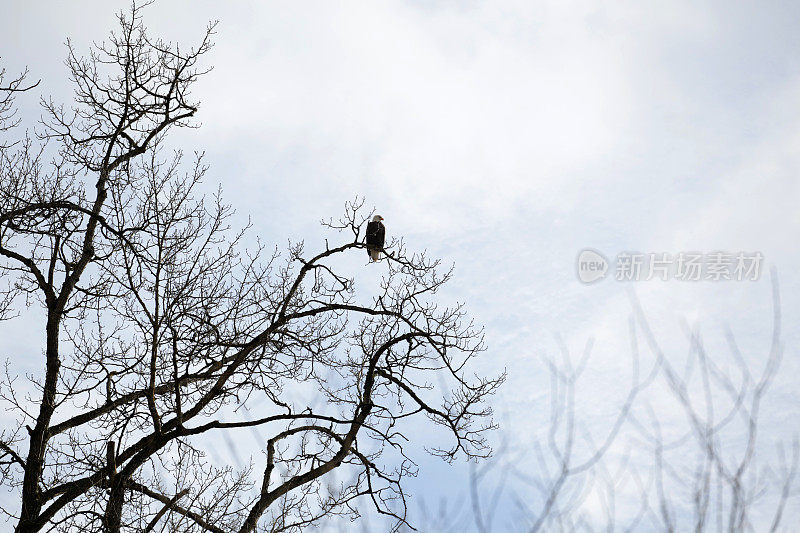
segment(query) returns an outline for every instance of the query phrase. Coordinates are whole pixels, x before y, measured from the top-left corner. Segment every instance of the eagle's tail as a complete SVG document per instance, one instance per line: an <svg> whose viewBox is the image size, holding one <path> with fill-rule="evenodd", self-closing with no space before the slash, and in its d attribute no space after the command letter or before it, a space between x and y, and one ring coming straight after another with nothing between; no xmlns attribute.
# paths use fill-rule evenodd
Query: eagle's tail
<svg viewBox="0 0 800 533"><path fill-rule="evenodd" d="M380 258L380 254L381 252L379 248L371 248L367 250L372 261L378 261Z"/></svg>

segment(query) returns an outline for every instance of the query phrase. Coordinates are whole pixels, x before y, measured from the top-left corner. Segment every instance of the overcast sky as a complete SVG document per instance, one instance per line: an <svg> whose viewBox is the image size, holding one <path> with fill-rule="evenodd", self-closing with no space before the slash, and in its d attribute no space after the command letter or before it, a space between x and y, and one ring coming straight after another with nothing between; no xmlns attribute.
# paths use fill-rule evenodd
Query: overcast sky
<svg viewBox="0 0 800 533"><path fill-rule="evenodd" d="M410 249L425 249L457 267L447 296L463 301L486 330L489 350L478 368L485 372L509 371L509 380L494 403L510 440L523 449L537 439L541 421L529 413L547 411L541 356L557 356L556 334L577 354L590 337L595 341L589 381L581 392L587 405L614 406L614 385L629 363L628 322L634 293L668 354L686 355L681 321L700 327L711 350L724 350L724 327L731 326L755 370L767 355L772 327L769 268L776 268L781 288L785 358L774 388L779 399L762 435L765 439L789 438L800 430L800 397L796 391L800 334L800 210L800 5L796 2L743 3L674 1L667 3L497 0L492 2L439 0L398 2L159 2L144 13L153 34L185 43L196 42L208 20L219 20L216 45L207 60L215 69L197 85L202 129L179 133L173 141L187 150L205 150L210 164L209 190L222 183L226 198L265 241L283 246L288 238L306 240L308 248L325 244L318 220L341 213L344 202L360 194L385 217L388 235L404 237ZM10 73L28 66L41 94L67 103L71 96L63 62L67 37L81 50L106 37L125 1L11 2L0 7L0 58ZM764 258L760 281L616 281L613 274L589 286L577 280L575 259L584 248L596 249L613 261L619 252L760 252ZM420 480L412 488L423 498L437 498L465 478L465 467L429 466L438 478L425 477L425 460ZM36 94L19 98L27 126L39 116ZM12 362L25 349L38 354L39 347L7 340ZM374 283L375 271L363 273L362 288Z"/></svg>

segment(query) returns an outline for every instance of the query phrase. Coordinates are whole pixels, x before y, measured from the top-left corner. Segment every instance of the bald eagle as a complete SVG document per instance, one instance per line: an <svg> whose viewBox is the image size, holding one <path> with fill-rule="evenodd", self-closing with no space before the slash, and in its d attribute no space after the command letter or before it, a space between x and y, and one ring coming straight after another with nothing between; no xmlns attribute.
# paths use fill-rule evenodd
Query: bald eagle
<svg viewBox="0 0 800 533"><path fill-rule="evenodd" d="M382 222L383 217L379 215L375 215L372 220L368 223L366 231L366 242L368 255L372 261L376 261L380 259L380 255L384 245L385 239L385 228Z"/></svg>

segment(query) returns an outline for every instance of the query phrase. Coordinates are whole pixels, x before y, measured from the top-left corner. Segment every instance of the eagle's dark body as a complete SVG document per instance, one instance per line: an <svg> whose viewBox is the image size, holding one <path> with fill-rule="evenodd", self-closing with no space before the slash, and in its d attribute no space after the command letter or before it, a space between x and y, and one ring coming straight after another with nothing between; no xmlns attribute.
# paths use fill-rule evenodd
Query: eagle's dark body
<svg viewBox="0 0 800 533"><path fill-rule="evenodd" d="M380 220L375 220L368 223L366 231L366 241L368 256L374 261L378 260L383 249L385 241L385 227Z"/></svg>

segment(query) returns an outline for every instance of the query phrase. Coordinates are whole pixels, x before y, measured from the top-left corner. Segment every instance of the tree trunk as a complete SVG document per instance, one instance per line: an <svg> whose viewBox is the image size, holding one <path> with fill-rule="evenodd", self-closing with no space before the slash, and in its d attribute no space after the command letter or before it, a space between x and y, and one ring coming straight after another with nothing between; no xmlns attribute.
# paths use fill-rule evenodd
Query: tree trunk
<svg viewBox="0 0 800 533"><path fill-rule="evenodd" d="M16 529L16 533L32 533L38 531L43 526L38 519L42 508L39 491L39 486L47 443L47 432L55 406L55 398L60 366L58 337L61 317L60 313L51 309L48 313L48 318L46 328L46 372L44 388L38 417L34 428L30 432L30 443L29 452L27 457L22 490L22 505L19 524Z"/></svg>

